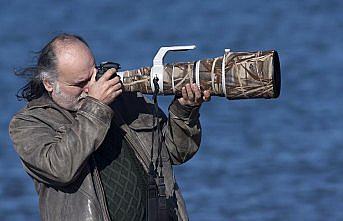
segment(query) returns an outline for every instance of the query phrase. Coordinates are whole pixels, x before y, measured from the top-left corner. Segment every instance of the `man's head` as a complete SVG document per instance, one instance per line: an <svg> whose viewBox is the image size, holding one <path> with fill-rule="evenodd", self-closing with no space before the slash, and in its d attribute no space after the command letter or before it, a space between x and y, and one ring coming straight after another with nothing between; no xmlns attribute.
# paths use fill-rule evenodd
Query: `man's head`
<svg viewBox="0 0 343 221"><path fill-rule="evenodd" d="M26 72L28 72L32 75L30 81L22 90L20 98L24 98L29 101L39 97L46 91L59 106L72 111L77 109L81 99L82 99L87 91L87 85L91 77L95 70L95 63L94 58L86 42L79 36L68 34L61 34L52 39L41 51L40 51L36 67L27 68L18 75L27 75Z"/></svg>
<svg viewBox="0 0 343 221"><path fill-rule="evenodd" d="M87 85L91 77L95 70L95 65L94 58L91 51L85 43L85 42L73 36L63 36L63 38L58 38L51 42L53 51L55 55L54 62L54 69L49 72L41 72L41 78L45 88L55 102L62 107L68 110L76 110L81 100L87 92Z"/></svg>

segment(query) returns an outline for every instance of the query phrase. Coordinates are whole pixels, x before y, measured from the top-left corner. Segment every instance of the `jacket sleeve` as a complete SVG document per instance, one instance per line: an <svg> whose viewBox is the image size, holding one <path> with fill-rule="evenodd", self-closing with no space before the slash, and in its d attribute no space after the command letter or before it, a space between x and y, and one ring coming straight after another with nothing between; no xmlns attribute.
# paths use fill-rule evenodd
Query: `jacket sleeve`
<svg viewBox="0 0 343 221"><path fill-rule="evenodd" d="M77 112L76 121L69 125L63 126L56 131L29 111L25 111L16 115L11 121L9 127L9 132L13 141L14 147L22 160L25 170L34 178L42 182L57 186L64 186L74 181L81 170L80 169L90 154L96 150L102 142L110 126L113 113L109 107L93 98L87 97Z"/></svg>
<svg viewBox="0 0 343 221"><path fill-rule="evenodd" d="M199 107L195 107L185 106L181 105L177 99L175 99L169 107L169 117L167 123L163 129L164 136L166 145L170 155L173 164L180 164L185 162L189 160L198 150L200 145L201 137L201 127L199 119L200 116L199 111Z"/></svg>

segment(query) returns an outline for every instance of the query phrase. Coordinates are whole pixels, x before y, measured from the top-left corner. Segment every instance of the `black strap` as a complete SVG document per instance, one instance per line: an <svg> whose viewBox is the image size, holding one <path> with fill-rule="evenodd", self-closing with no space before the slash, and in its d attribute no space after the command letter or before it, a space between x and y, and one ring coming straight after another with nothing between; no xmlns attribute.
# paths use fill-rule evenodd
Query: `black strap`
<svg viewBox="0 0 343 221"><path fill-rule="evenodd" d="M154 142L155 134L153 129L152 134L152 142L151 155L149 169L149 177L148 198L148 202L147 221L169 221L168 215L168 211L166 202L166 198L164 178L162 170L163 166L162 157L162 141L161 130L159 122L157 122L157 128L158 150L158 155L154 166L153 160L154 146ZM153 115L153 128L158 117L158 107L157 96L159 92L158 78L154 77L153 81L154 85L153 100L154 104ZM158 175L158 188L154 179L157 177L157 169L158 165L160 168L160 172Z"/></svg>

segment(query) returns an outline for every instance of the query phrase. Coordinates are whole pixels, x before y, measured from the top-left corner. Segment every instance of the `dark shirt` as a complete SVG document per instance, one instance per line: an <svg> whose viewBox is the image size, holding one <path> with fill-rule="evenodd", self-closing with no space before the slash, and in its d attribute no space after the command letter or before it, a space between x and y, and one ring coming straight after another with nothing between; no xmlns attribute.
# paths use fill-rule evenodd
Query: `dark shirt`
<svg viewBox="0 0 343 221"><path fill-rule="evenodd" d="M119 128L112 124L112 125L102 145L95 154L96 161L100 172L101 180L104 188L106 200L110 216L112 221L121 220L130 221L145 220L146 210L147 177L147 175L142 166L136 157L131 147L123 137Z"/></svg>

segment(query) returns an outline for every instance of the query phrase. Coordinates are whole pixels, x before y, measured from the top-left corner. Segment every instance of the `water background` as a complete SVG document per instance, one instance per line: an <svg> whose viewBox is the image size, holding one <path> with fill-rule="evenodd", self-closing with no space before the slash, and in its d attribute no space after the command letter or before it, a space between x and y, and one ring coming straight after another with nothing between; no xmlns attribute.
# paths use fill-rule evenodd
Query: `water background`
<svg viewBox="0 0 343 221"><path fill-rule="evenodd" d="M282 89L280 98L273 100L251 100L229 101L223 98L215 98L201 108L201 119L203 130L203 138L200 150L189 163L175 168L178 181L184 195L191 220L233 220L237 221L298 220L343 220L343 153L342 149L343 139L342 101L343 75L342 69L343 35L343 1L333 0L274 1L270 0L238 1L219 0L167 1L92 1L88 0L28 1L1 0L0 15L0 155L0 221L39 220L38 199L31 180L22 168L8 135L8 123L13 114L26 104L15 99L16 90L25 83L13 75L13 69L24 67L33 63L33 51L37 51L57 33L70 32L83 36L89 43L98 61L113 60L121 63L123 69L131 69L152 64L152 58L160 46L196 44L197 50L168 55L167 61L189 61L222 55L226 47L235 51L249 51L275 49L279 52L282 69ZM159 101L165 110L173 97L162 97Z"/></svg>

